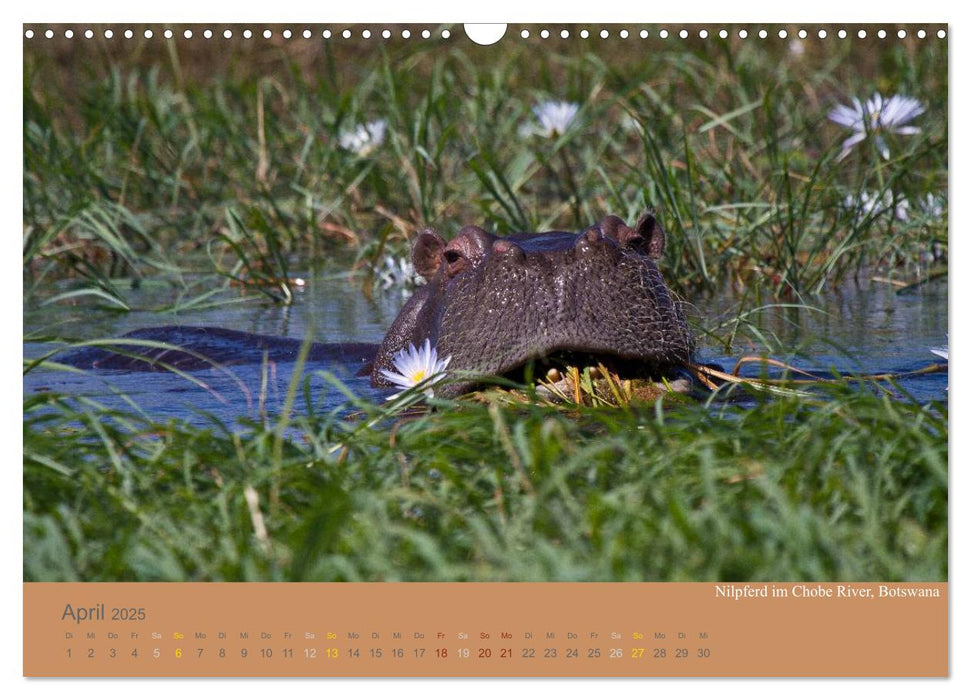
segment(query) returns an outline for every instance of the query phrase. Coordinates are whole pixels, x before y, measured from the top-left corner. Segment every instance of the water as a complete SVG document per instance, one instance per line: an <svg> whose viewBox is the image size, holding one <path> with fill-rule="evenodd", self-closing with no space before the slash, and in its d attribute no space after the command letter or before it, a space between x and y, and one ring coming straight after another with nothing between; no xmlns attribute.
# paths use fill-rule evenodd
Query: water
<svg viewBox="0 0 971 700"><path fill-rule="evenodd" d="M697 360L719 364L729 371L741 355L767 355L808 371L870 374L912 371L940 361L927 348L947 345L947 284L935 283L897 294L886 285L846 286L837 294L808 300L817 310L802 308L768 308L748 315L754 329L738 333L730 356L703 330L708 329L721 339L730 333L725 323L738 314L742 302L731 293L695 299L688 313L699 339ZM312 332L317 342L353 341L379 343L407 296L397 289L378 291L370 298L363 293L359 280L344 276L322 276L310 278L291 307L282 307L249 298L243 304L235 290L222 297L230 303L175 314L141 311L121 314L73 304L35 305L24 310L24 337L42 333L80 338L115 337L139 328L171 324L217 326L246 332L303 338ZM149 418L164 422L172 418L202 425L218 420L230 426L276 413L283 407L294 364L281 363L268 366L250 365L196 372L189 375L115 371L71 372L35 369L24 377L25 396L46 390L91 399L109 407L131 410L133 404ZM311 381L311 407L300 393L296 410L330 411L346 401L346 397L321 375L323 370L334 374L358 395L380 400L391 391L371 388L367 377L354 376L360 367L310 363L305 370ZM903 379L900 386L918 401L947 401L947 373ZM175 300L172 291L159 287L141 289L130 298L135 308L155 308ZM25 341L25 358L37 357L54 346ZM760 370L753 364L742 373L756 376Z"/></svg>
<svg viewBox="0 0 971 700"><path fill-rule="evenodd" d="M141 311L120 314L96 309L64 305L24 308L24 331L27 338L34 334L58 335L67 338L88 339L116 337L140 328L164 325L214 326L254 333L303 339L311 334L318 343L351 340L379 344L407 296L397 289L375 292L371 298L364 294L359 280L343 276L307 277L307 286L295 290L296 300L289 308L250 298L239 304L240 295L235 290L220 298L231 302L176 314ZM285 400L295 363L274 363L264 368L259 365L240 365L221 370L204 370L182 376L166 372L88 371L33 370L24 377L24 395L44 391L91 398L108 407L130 410L132 402L150 418L164 422L172 418L203 424L216 419L230 425L278 413ZM334 375L357 395L380 400L391 392L371 388L368 378L355 376L360 367L307 363L304 373L310 377L314 411L328 411L347 401L343 393L320 374L325 371ZM155 308L172 302L171 291L157 289L141 289L129 298L134 308ZM24 357L35 358L58 346L25 341ZM304 413L309 409L301 393L296 409Z"/></svg>
<svg viewBox="0 0 971 700"><path fill-rule="evenodd" d="M737 336L732 356L725 355L711 340L698 351L700 361L716 362L731 371L739 357L746 355L765 355L810 372L827 375L834 373L864 375L913 372L935 363L947 363L928 349L947 346L948 319L947 286L942 280L898 293L889 285L880 283L848 284L827 296L804 299L804 304L783 309L779 303L769 304L764 311L750 314L748 319L758 330ZM947 372L910 377L900 380L900 387L919 402L947 400ZM741 303L730 294L695 302L694 315L703 307L706 315L698 325L713 329L738 315ZM741 374L756 377L762 369L751 364ZM726 327L715 332L721 338L729 333Z"/></svg>

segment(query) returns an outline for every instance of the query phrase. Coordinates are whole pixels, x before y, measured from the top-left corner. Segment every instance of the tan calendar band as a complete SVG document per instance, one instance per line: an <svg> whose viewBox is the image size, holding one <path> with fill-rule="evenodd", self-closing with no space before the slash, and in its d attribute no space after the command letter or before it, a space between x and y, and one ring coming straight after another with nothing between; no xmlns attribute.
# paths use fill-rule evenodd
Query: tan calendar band
<svg viewBox="0 0 971 700"><path fill-rule="evenodd" d="M948 584L832 583L463 583L298 583L276 584L202 583L24 583L24 674L28 676L867 676L940 676L948 674Z"/></svg>

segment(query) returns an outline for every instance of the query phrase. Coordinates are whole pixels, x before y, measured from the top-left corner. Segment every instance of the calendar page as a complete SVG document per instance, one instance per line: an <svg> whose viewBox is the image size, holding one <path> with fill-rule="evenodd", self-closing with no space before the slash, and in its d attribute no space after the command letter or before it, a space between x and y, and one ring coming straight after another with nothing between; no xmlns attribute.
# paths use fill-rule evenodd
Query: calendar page
<svg viewBox="0 0 971 700"><path fill-rule="evenodd" d="M23 24L23 675L29 677L948 677L948 583L948 25L884 24L398 24L377 23Z"/></svg>

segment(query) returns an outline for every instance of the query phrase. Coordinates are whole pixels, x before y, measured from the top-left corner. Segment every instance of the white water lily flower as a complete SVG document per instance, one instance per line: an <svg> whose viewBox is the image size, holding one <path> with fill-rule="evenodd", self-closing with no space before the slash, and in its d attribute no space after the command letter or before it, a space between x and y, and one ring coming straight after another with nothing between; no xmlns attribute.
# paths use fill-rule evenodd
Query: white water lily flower
<svg viewBox="0 0 971 700"><path fill-rule="evenodd" d="M532 124L524 125L520 131L522 136L538 135L547 138L555 138L565 133L571 123L574 119L579 110L579 106L574 103L559 101L545 101L533 107L533 112L539 123L538 125Z"/></svg>
<svg viewBox="0 0 971 700"><path fill-rule="evenodd" d="M941 219L943 214L946 201L945 196L936 196L931 193L927 193L923 199L919 201L924 212L930 217L934 219Z"/></svg>
<svg viewBox="0 0 971 700"><path fill-rule="evenodd" d="M907 221L910 204L907 199L901 198L895 201L893 194L889 191L885 191L882 197L870 192L862 192L858 197L852 196L847 196L844 201L844 205L847 209L855 210L862 216L869 216L878 212L882 209L893 209L893 216L900 221Z"/></svg>
<svg viewBox="0 0 971 700"><path fill-rule="evenodd" d="M433 397L433 391L430 385L441 381L445 375L445 370L452 357L442 360L438 359L437 349L431 346L430 342L427 338L420 349L416 349L410 342L408 346L394 354L393 363L398 372L393 372L385 369L379 370L382 376L397 386L406 389L425 383L430 384L425 391L426 396ZM389 396L389 400L399 397L401 393Z"/></svg>
<svg viewBox="0 0 971 700"><path fill-rule="evenodd" d="M351 129L340 133L338 137L338 142L341 148L353 152L359 156L364 157L370 154L382 144L384 140L387 124L386 120L380 119L363 124L358 124Z"/></svg>
<svg viewBox="0 0 971 700"><path fill-rule="evenodd" d="M931 347L928 348L930 352L942 358L947 362L949 351L948 347Z"/></svg>
<svg viewBox="0 0 971 700"><path fill-rule="evenodd" d="M406 257L395 258L390 255L385 255L383 265L375 270L383 289L398 287L405 292L421 284L422 278L416 272L412 261Z"/></svg>
<svg viewBox="0 0 971 700"><path fill-rule="evenodd" d="M828 118L833 121L852 130L854 134L845 140L842 145L842 151L837 160L842 160L856 144L862 142L869 134L874 137L877 148L884 159L889 159L890 153L884 135L888 133L906 135L919 133L919 127L905 125L926 110L923 104L915 98L896 95L885 100L880 93L876 93L862 105L857 97L852 98L853 106L839 105L829 113Z"/></svg>

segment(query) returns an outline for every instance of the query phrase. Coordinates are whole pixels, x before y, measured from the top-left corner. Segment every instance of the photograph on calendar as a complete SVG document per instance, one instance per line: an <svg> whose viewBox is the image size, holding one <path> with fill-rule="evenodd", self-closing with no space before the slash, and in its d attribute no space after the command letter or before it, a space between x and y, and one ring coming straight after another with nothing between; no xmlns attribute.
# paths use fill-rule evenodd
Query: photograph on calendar
<svg viewBox="0 0 971 700"><path fill-rule="evenodd" d="M948 39L944 25L508 25L501 37L474 41L462 25L32 25L23 30L23 582L733 582L728 597L780 581L946 583L948 577Z"/></svg>

